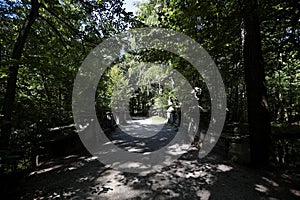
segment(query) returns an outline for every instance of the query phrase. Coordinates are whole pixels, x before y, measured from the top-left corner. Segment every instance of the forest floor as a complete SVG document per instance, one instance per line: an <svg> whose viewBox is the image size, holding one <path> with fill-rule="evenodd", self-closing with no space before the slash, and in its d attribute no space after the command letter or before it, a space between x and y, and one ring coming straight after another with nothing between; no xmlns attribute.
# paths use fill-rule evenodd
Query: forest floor
<svg viewBox="0 0 300 200"><path fill-rule="evenodd" d="M54 159L44 163L17 183L13 183L8 193L8 199L113 199L117 200L128 199L214 199L227 200L282 199L300 199L300 170L295 168L283 169L263 170L253 169L244 164L238 164L225 158L223 147L220 140L216 147L203 159L199 159L197 148L192 148L172 164L158 171L144 175L122 172L106 167L89 154L84 154L70 155L65 157ZM118 129L114 137L119 139L125 136ZM135 145L130 142L125 145Z"/></svg>

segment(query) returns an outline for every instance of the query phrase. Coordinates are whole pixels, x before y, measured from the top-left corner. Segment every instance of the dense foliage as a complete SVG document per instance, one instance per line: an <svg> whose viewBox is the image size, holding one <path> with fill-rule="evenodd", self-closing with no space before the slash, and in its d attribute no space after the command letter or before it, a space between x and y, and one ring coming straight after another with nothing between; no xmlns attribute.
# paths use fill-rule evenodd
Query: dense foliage
<svg viewBox="0 0 300 200"><path fill-rule="evenodd" d="M10 1L6 0L0 2L1 27L0 36L1 66L0 73L1 137L1 149L0 156L2 163L11 156L22 154L22 159L18 160L18 168L34 164L32 160L39 142L49 139L47 135L50 128L72 124L71 101L73 83L77 70L90 50L106 38L130 28L141 27L160 27L173 29L188 35L203 46L211 55L221 72L228 96L228 122L247 123L248 113L244 62L243 23L246 17L243 12L247 5L245 1L231 0L151 0L138 5L139 9L135 18L124 10L122 0L91 0L56 0L52 1L38 0L22 0ZM298 1L263 0L258 2L256 13L259 20L261 49L266 78L269 111L272 123L290 125L299 123L300 113L300 69L299 50L300 14ZM201 106L209 111L210 103L206 86L201 77L188 62L172 54L155 50L126 54L106 72L99 83L96 96L96 106L98 110L119 109L113 102L121 96L128 96L131 115L144 115L150 112L160 115L166 114L160 108L167 108L168 100L175 97L175 89L170 85L164 91L158 83L167 77L173 67L189 80L191 86L202 88ZM139 77L140 88L134 88L129 77ZM144 70L139 66L141 62L157 63ZM163 63L167 63L165 70L158 66Z"/></svg>
<svg viewBox="0 0 300 200"><path fill-rule="evenodd" d="M11 130L15 134L10 140L10 151L14 151L15 146L22 147L17 151L28 151L32 153L34 144L37 140L44 136L49 128L72 124L71 101L73 82L78 69L88 52L104 39L129 28L132 16L124 10L122 1L60 1L49 1L1 1L0 11L1 15L1 42L0 101L2 106L1 119L1 126L2 148L8 145L3 143L5 136ZM16 90L9 84L14 74L18 78L15 80ZM7 95L8 91L16 97ZM11 127L6 128L7 123Z"/></svg>

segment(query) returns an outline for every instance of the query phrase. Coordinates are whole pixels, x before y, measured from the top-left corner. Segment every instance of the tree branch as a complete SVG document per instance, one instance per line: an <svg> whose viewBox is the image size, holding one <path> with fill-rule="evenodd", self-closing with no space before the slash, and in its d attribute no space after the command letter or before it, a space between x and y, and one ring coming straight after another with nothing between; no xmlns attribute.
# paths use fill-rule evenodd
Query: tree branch
<svg viewBox="0 0 300 200"><path fill-rule="evenodd" d="M66 41L65 41L60 33L57 29L49 20L44 17L40 15L38 16L42 19L49 25L59 38L60 41L64 47L67 52L68 50L68 49L66 45Z"/></svg>

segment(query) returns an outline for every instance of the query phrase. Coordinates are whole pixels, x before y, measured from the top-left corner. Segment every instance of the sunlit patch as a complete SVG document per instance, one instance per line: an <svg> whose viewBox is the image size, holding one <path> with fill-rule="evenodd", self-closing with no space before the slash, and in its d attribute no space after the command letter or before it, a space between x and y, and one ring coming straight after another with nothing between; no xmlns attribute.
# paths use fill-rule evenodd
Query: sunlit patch
<svg viewBox="0 0 300 200"><path fill-rule="evenodd" d="M125 184L124 183L125 179L127 178L123 174L118 171L112 170L108 170L99 177L97 179L94 184L90 188L91 199L135 199L146 193L147 191L141 189L137 190L132 187L139 183L139 179L137 178L132 177L132 179ZM100 197L98 196L101 195Z"/></svg>
<svg viewBox="0 0 300 200"><path fill-rule="evenodd" d="M196 193L198 197L200 197L201 200L209 200L211 195L211 192L205 189L201 189L203 190L196 191L198 192Z"/></svg>
<svg viewBox="0 0 300 200"><path fill-rule="evenodd" d="M203 171L196 171L194 172L189 172L186 176L186 178L195 178L204 177L208 175L208 173Z"/></svg>
<svg viewBox="0 0 300 200"><path fill-rule="evenodd" d="M124 148L129 152L135 152L136 153L143 152L143 149L134 147L135 148L131 147L127 147L129 148Z"/></svg>
<svg viewBox="0 0 300 200"><path fill-rule="evenodd" d="M77 158L79 156L75 155L71 155L64 157L64 159Z"/></svg>
<svg viewBox="0 0 300 200"><path fill-rule="evenodd" d="M65 171L69 171L76 170L78 168L74 167L69 167L64 170Z"/></svg>
<svg viewBox="0 0 300 200"><path fill-rule="evenodd" d="M269 191L269 189L263 185L257 184L255 184L255 189L256 191L264 193L268 193Z"/></svg>
<svg viewBox="0 0 300 200"><path fill-rule="evenodd" d="M114 144L112 143L114 142L110 141L105 143L102 145L107 145Z"/></svg>
<svg viewBox="0 0 300 200"><path fill-rule="evenodd" d="M217 169L223 172L231 171L233 168L231 166L223 165L225 164L221 164L217 166Z"/></svg>
<svg viewBox="0 0 300 200"><path fill-rule="evenodd" d="M137 167L142 169L146 169L150 167L145 165L145 164L138 162L127 162L125 163L124 163L120 165L117 166L120 168L137 168Z"/></svg>
<svg viewBox="0 0 300 200"><path fill-rule="evenodd" d="M186 152L187 152L187 151L189 147L190 146L185 144L183 145L175 144L173 145L168 147L168 149L167 153L171 155L181 155Z"/></svg>
<svg viewBox="0 0 300 200"><path fill-rule="evenodd" d="M86 129L89 125L89 123L87 123L84 125L79 124L79 129L82 131Z"/></svg>
<svg viewBox="0 0 300 200"><path fill-rule="evenodd" d="M267 183L274 187L278 187L279 185L279 184L272 180L265 177L262 177L262 179L266 181L267 182L269 182Z"/></svg>
<svg viewBox="0 0 300 200"><path fill-rule="evenodd" d="M290 188L290 192L294 195L298 197L300 197L300 191L299 190L291 189Z"/></svg>
<svg viewBox="0 0 300 200"><path fill-rule="evenodd" d="M97 160L97 156L93 156L93 157L86 158L84 159L87 163L88 162L92 161Z"/></svg>
<svg viewBox="0 0 300 200"><path fill-rule="evenodd" d="M154 121L150 118L145 118L147 119L143 119L137 120L138 119L132 120L128 120L127 119L126 124L118 124L118 128L123 132L133 137L142 138L149 138L154 136L163 129L165 129L164 124L165 123L159 122L152 122Z"/></svg>
<svg viewBox="0 0 300 200"><path fill-rule="evenodd" d="M167 140L169 138L165 137L163 137L159 139L160 141Z"/></svg>
<svg viewBox="0 0 300 200"><path fill-rule="evenodd" d="M56 199L61 198L61 195L55 192L47 198L52 199Z"/></svg>
<svg viewBox="0 0 300 200"><path fill-rule="evenodd" d="M170 189L165 189L161 192L164 194L168 195L169 197L179 199L180 195L181 194L177 193L174 191Z"/></svg>
<svg viewBox="0 0 300 200"><path fill-rule="evenodd" d="M206 184L211 185L214 183L213 177L207 177L205 180Z"/></svg>
<svg viewBox="0 0 300 200"><path fill-rule="evenodd" d="M36 171L30 173L29 176L37 174L40 174L54 170L62 167L64 165L55 165L55 166L40 170Z"/></svg>
<svg viewBox="0 0 300 200"><path fill-rule="evenodd" d="M113 143L114 144L126 142L126 140L114 140Z"/></svg>
<svg viewBox="0 0 300 200"><path fill-rule="evenodd" d="M67 192L65 192L61 195L66 198L66 197L70 197L75 194L77 193L73 191L74 192L69 191Z"/></svg>
<svg viewBox="0 0 300 200"><path fill-rule="evenodd" d="M91 179L90 177L84 176L86 177L82 177L78 179L77 178L77 182L81 182L80 183L87 181Z"/></svg>
<svg viewBox="0 0 300 200"><path fill-rule="evenodd" d="M216 143L216 139L213 137L210 138L210 143Z"/></svg>

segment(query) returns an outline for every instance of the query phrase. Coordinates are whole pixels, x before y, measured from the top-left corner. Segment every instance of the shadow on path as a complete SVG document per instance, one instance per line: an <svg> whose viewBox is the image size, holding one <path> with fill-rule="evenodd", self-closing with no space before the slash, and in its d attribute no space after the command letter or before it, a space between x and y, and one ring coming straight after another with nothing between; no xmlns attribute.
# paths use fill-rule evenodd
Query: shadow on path
<svg viewBox="0 0 300 200"><path fill-rule="evenodd" d="M291 170L273 171L254 170L231 162L224 159L224 153L220 140L211 153L203 159L198 158L198 150L193 148L170 165L154 173L150 173L144 176L134 173L126 173L107 168L97 160L89 155L71 155L67 157L52 160L45 163L21 181L15 188L11 188L11 192L6 199L105 199L121 200L126 199L182 199L193 200L191 199L234 200L275 199L289 199L291 200L300 198L300 175L299 170L295 169ZM140 151L148 151L158 148L169 141L176 132L167 126L164 126L158 134L143 138L137 137L139 132L132 132L134 136L125 134L120 128L110 136L112 140L123 148L140 148ZM144 125L134 124L141 128L154 130L152 125L142 124ZM159 144L152 142L152 138L159 139L165 137L168 139L162 140Z"/></svg>
<svg viewBox="0 0 300 200"><path fill-rule="evenodd" d="M144 119L128 121L127 124L118 126L115 131L107 135L110 140L116 145L130 152L136 152L140 153L149 152L155 151L167 145L175 136L177 132L175 128L169 125L159 122L152 121L148 118Z"/></svg>

